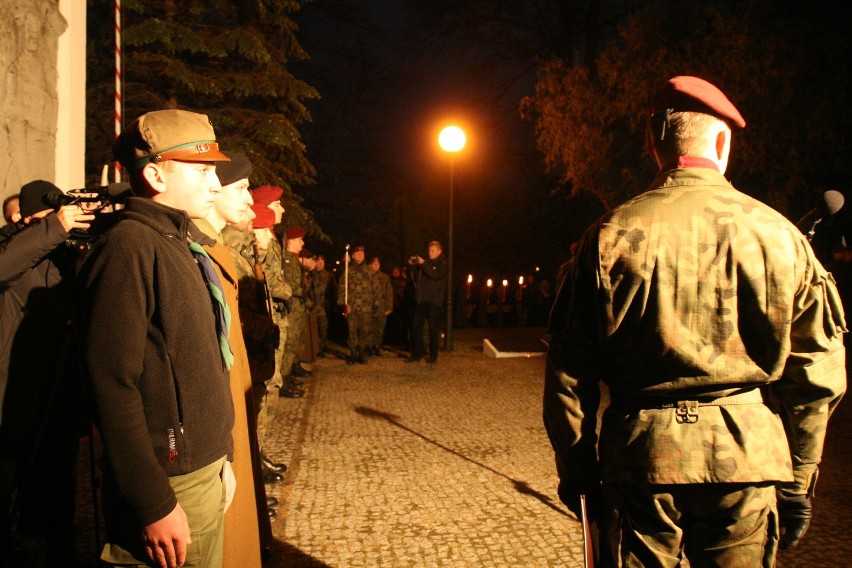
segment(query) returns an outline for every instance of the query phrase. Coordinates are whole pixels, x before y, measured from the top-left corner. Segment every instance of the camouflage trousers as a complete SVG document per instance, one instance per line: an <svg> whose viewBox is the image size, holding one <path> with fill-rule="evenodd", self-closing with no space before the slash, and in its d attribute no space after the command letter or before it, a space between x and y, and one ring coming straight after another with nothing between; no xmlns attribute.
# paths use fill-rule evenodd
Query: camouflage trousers
<svg viewBox="0 0 852 568"><path fill-rule="evenodd" d="M383 337L386 325L387 316L383 312L372 316L371 320L370 339L368 344L374 346L380 346L383 341Z"/></svg>
<svg viewBox="0 0 852 568"><path fill-rule="evenodd" d="M348 333L348 344L350 348L360 347L364 347L370 344L370 334L372 315L371 311L363 311L353 310L347 315Z"/></svg>
<svg viewBox="0 0 852 568"><path fill-rule="evenodd" d="M319 344L318 345L320 353L322 352L327 348L328 330L328 319L327 314L324 308L319 308L316 312L317 328Z"/></svg>
<svg viewBox="0 0 852 568"><path fill-rule="evenodd" d="M779 533L774 483L763 482L757 485L734 483L667 485L633 484L611 484L604 487L604 514L600 544L601 566L648 568L673 568L681 566L685 556L692 568L713 567L740 568L773 568L778 545Z"/></svg>
<svg viewBox="0 0 852 568"><path fill-rule="evenodd" d="M297 361L303 350L306 336L306 317L307 313L303 304L294 302L294 308L288 315L289 324L288 335L284 344L280 367L282 377L286 377L290 373L293 363Z"/></svg>
<svg viewBox="0 0 852 568"><path fill-rule="evenodd" d="M279 397L279 391L283 385L283 376L281 372L280 364L289 332L289 318L273 311L273 321L279 326L279 344L275 351L275 370L273 376L265 382L265 387L254 390L255 399L258 403L257 432L258 444L262 451L269 418L274 413Z"/></svg>

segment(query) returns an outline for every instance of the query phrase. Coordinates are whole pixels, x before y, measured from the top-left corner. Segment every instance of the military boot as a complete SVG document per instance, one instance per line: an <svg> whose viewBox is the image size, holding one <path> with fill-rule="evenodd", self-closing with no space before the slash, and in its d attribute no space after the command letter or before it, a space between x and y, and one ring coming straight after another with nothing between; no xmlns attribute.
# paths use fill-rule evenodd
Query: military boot
<svg viewBox="0 0 852 568"><path fill-rule="evenodd" d="M366 364L367 362L364 352L364 348L360 347L356 349L357 357L357 362L361 364Z"/></svg>

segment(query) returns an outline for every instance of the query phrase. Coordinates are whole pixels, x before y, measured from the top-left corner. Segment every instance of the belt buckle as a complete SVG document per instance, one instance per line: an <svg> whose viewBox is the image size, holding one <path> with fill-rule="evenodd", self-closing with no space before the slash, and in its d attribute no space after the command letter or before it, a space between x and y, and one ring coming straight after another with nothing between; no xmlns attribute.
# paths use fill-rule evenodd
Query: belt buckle
<svg viewBox="0 0 852 568"><path fill-rule="evenodd" d="M698 401L679 401L676 410L676 421L680 424L690 424L695 423L699 420Z"/></svg>

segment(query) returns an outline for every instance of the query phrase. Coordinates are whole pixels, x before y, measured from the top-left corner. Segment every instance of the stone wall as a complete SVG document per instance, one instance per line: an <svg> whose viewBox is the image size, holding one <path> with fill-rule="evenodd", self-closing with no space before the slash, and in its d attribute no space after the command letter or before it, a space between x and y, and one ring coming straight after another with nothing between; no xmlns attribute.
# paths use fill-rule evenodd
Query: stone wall
<svg viewBox="0 0 852 568"><path fill-rule="evenodd" d="M0 1L0 75L0 114L0 199L17 192L22 185L34 179L54 180L58 102L57 97L57 54L58 38L66 28L66 22L60 13L58 0L15 0L15 2Z"/></svg>

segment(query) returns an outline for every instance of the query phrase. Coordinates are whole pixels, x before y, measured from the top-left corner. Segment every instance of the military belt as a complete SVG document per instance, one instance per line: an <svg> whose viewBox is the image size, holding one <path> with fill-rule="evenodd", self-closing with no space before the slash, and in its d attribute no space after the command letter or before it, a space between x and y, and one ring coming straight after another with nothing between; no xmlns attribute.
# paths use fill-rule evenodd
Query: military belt
<svg viewBox="0 0 852 568"><path fill-rule="evenodd" d="M688 424L697 422L700 416L699 407L716 406L725 406L747 404L757 404L763 402L763 396L760 388L754 388L734 395L701 400L672 400L648 397L632 397L628 400L614 398L613 407L621 409L642 410L674 408L677 423Z"/></svg>

